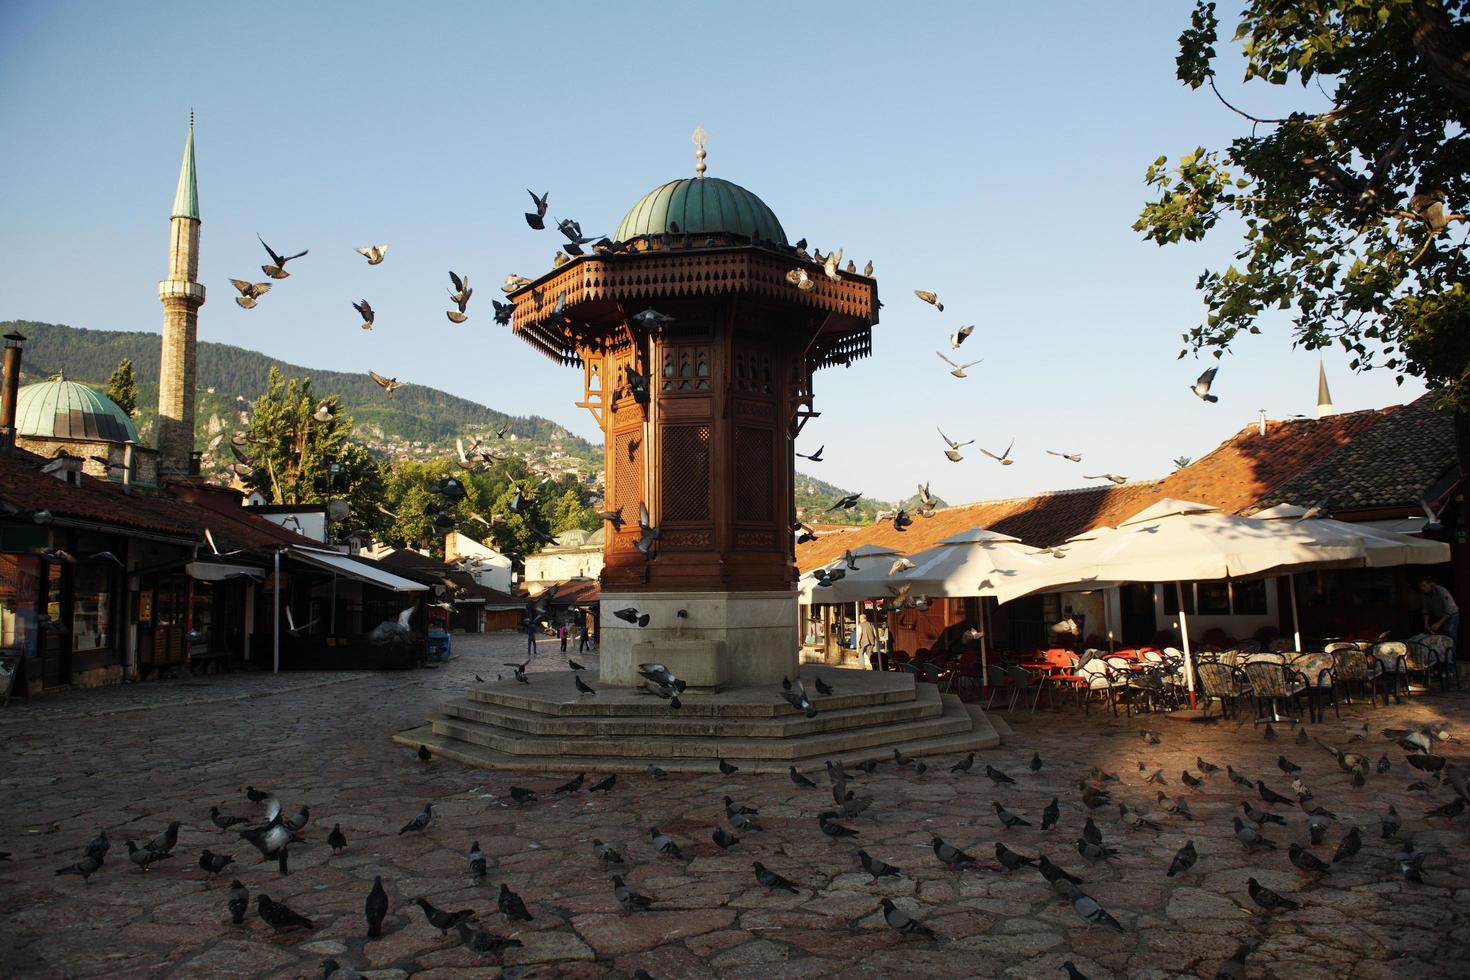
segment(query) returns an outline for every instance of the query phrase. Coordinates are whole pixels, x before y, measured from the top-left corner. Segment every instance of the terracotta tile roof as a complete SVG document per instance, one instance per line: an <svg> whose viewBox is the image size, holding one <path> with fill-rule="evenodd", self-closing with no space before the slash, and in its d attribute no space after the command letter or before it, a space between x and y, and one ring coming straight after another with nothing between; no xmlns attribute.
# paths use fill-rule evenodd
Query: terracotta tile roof
<svg viewBox="0 0 1470 980"><path fill-rule="evenodd" d="M1379 424L1330 452L1316 465L1281 483L1261 504L1267 506L1281 502L1305 504L1326 499L1331 512L1403 507L1418 515L1420 499L1434 500L1446 493L1460 477L1451 416L1435 409L1433 396L1427 394L1414 402L1387 413Z"/></svg>
<svg viewBox="0 0 1470 980"><path fill-rule="evenodd" d="M121 485L82 474L80 485L72 485L40 471L46 459L20 449L0 456L0 501L23 512L47 511L60 517L188 540L202 540L205 527L209 528L219 547L228 550L266 547L278 544L308 544L312 542L243 509L239 493L223 488L173 484L162 490L137 487L126 493Z"/></svg>
<svg viewBox="0 0 1470 980"><path fill-rule="evenodd" d="M1092 527L1114 525L1164 497L1205 502L1233 514L1251 508L1289 482L1310 471L1405 409L1397 406L1381 410L1346 413L1319 420L1268 421L1264 435L1257 425L1248 426L1198 461L1159 480L1046 493L1026 498L987 501L945 508L928 520L918 516L905 532L896 532L890 522L825 534L797 548L797 567L804 572L840 557L844 551L866 543L892 547L910 554L924 549L953 534L977 526L1012 535L1035 547L1052 546ZM1384 448L1396 448L1408 440L1400 435Z"/></svg>

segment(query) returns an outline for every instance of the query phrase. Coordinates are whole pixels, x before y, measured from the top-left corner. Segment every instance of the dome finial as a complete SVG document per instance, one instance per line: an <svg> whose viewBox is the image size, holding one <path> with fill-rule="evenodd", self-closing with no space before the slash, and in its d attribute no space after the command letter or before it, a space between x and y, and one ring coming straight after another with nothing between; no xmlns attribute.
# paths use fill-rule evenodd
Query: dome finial
<svg viewBox="0 0 1470 980"><path fill-rule="evenodd" d="M703 178L707 169L705 161L706 155L705 146L708 136L702 126L697 126L692 135L692 141L696 147L696 173L699 178Z"/></svg>

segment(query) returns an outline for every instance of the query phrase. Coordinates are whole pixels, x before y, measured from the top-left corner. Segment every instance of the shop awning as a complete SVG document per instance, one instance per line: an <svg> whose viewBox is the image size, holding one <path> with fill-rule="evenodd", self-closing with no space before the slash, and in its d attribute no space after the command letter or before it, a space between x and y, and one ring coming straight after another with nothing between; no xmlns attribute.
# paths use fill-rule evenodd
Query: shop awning
<svg viewBox="0 0 1470 980"><path fill-rule="evenodd" d="M368 562L337 553L299 547L285 549L288 556L323 569L374 586L398 592L428 591L428 586L396 575Z"/></svg>
<svg viewBox="0 0 1470 980"><path fill-rule="evenodd" d="M199 581L216 582L239 578L250 578L262 581L266 574L265 570L257 567L219 562L199 561L192 561L185 564L185 571L188 576Z"/></svg>

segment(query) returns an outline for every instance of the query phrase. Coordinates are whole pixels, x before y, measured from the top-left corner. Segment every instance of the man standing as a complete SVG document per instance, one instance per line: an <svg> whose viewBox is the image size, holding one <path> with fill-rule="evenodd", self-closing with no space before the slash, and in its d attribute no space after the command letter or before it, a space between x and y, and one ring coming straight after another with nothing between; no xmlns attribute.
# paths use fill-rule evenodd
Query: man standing
<svg viewBox="0 0 1470 980"><path fill-rule="evenodd" d="M881 669L877 653L878 649L878 641L877 632L872 620L872 613L866 613L856 629L855 645L866 669Z"/></svg>
<svg viewBox="0 0 1470 980"><path fill-rule="evenodd" d="M591 642L589 624L589 616L583 612L579 629L579 643L578 652L583 653L589 651L591 646Z"/></svg>
<svg viewBox="0 0 1470 980"><path fill-rule="evenodd" d="M1460 616L1458 607L1453 597L1447 589L1440 585L1430 576L1423 576L1417 585L1424 597L1422 601L1422 612L1426 631L1443 635L1449 638L1448 656L1449 662L1454 662L1458 637Z"/></svg>
<svg viewBox="0 0 1470 980"><path fill-rule="evenodd" d="M539 624L535 617L532 616L527 619L527 651L528 657L534 657L536 650L536 636L539 628Z"/></svg>

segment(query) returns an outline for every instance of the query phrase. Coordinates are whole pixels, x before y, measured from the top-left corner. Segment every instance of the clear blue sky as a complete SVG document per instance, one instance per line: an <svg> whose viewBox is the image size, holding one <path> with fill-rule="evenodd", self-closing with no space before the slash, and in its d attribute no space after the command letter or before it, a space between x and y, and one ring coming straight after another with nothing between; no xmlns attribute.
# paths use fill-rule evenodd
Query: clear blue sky
<svg viewBox="0 0 1470 980"><path fill-rule="evenodd" d="M1236 239L1160 250L1129 229L1147 195L1140 175L1154 156L1223 144L1242 131L1238 117L1174 81L1175 38L1188 21L1188 3L1095 4L481 3L127 4L0 0L0 254L0 315L104 329L159 330L169 214L189 110L196 109L204 284L199 338L250 347L306 366L389 373L520 414L541 414L596 438L591 418L575 407L580 374L554 365L492 323L489 302L506 272L535 276L549 267L560 237L525 226L526 187L551 191L552 212L601 235L651 186L694 172L690 131L700 123L709 131L709 173L742 183L775 209L789 235L874 263L884 306L871 359L818 375L818 409L800 448L826 443L826 462L804 470L877 497L904 497L922 480L951 502L1082 485L1081 474L1107 470L1138 479L1165 474L1176 455L1200 456L1265 409L1274 418L1314 411L1317 356L1291 349L1287 322L1224 360L1217 405L1203 405L1185 390L1203 365L1177 359L1180 333L1201 315L1193 280L1205 265L1227 262ZM229 277L259 278L258 230L280 251L312 250L253 312L234 306ZM1326 360L1339 409L1378 407L1418 396L1382 373L1353 377L1339 353ZM974 453L958 465L945 461L934 425L998 451L1014 436L1016 465L1003 468ZM977 329L960 353L986 359L961 382L934 357L950 331L971 322ZM469 323L455 327L443 317L449 268L469 274L476 289ZM1269 115L1302 93L1231 84L1228 89ZM351 248L385 241L393 247L385 264L371 269ZM378 329L362 333L350 302L366 296L378 312ZM1041 454L1047 448L1085 452L1080 468ZM939 291L944 314L914 299L914 287Z"/></svg>

